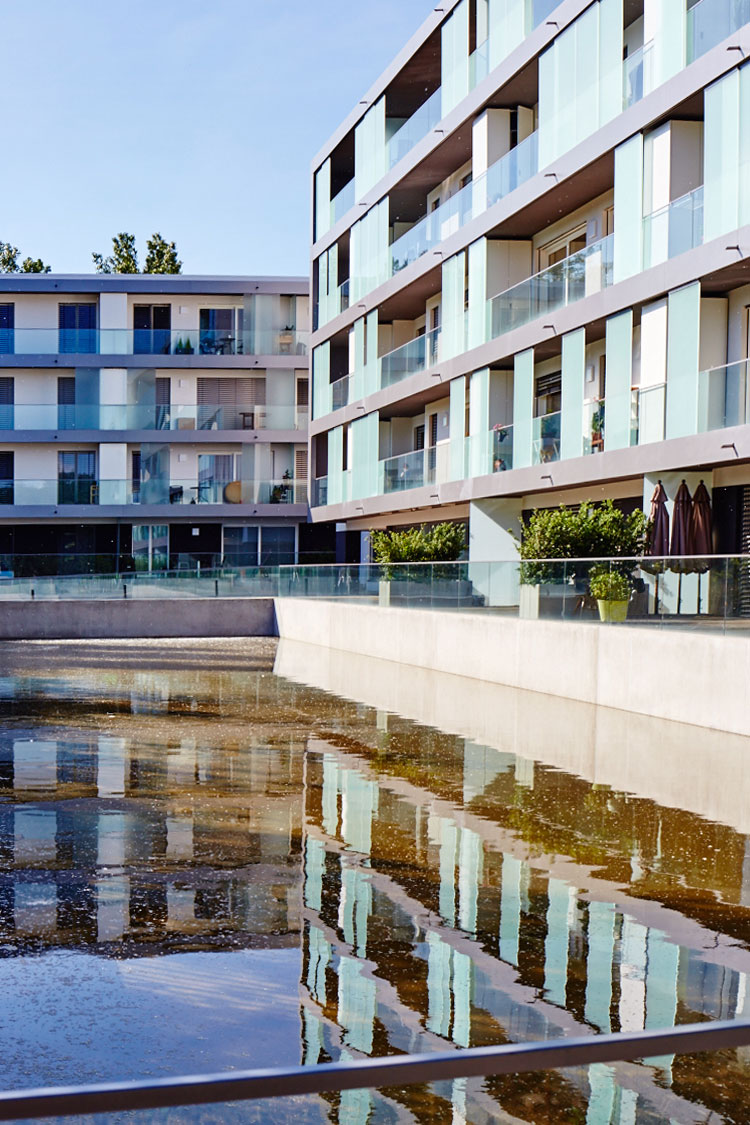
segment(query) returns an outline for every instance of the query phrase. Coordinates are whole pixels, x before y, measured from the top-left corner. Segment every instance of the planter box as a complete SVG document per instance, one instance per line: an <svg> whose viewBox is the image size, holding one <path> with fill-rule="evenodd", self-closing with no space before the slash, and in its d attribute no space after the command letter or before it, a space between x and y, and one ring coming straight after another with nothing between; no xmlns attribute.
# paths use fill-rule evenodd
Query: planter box
<svg viewBox="0 0 750 1125"><path fill-rule="evenodd" d="M600 618L601 622L618 623L626 622L629 602L627 600L621 601L597 599Z"/></svg>

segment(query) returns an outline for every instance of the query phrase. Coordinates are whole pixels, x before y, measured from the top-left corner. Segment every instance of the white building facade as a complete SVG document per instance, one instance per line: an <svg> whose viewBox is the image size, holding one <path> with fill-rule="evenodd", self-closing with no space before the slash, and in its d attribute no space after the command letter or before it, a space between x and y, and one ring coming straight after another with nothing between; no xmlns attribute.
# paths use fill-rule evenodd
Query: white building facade
<svg viewBox="0 0 750 1125"><path fill-rule="evenodd" d="M468 520L473 560L514 558L513 532L529 509L610 497L628 509L646 505L661 478L671 501L683 477L692 491L702 478L713 497L717 551L745 551L750 527L750 429L747 424L750 280L750 4L745 0L447 0L427 20L317 156L313 166L314 197L311 467L312 517L357 531L450 518Z"/></svg>
<svg viewBox="0 0 750 1125"><path fill-rule="evenodd" d="M0 553L3 571L24 574L124 569L171 569L294 562L309 549L307 489L308 365L308 285L305 279L49 274L0 277Z"/></svg>

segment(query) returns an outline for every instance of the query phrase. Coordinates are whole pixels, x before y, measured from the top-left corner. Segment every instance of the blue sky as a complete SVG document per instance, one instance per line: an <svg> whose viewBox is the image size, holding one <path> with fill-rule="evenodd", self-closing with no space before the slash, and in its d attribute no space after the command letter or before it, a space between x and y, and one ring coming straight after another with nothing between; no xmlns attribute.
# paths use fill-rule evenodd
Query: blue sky
<svg viewBox="0 0 750 1125"><path fill-rule="evenodd" d="M112 235L122 229L135 233L144 258L146 238L155 230L176 241L185 273L277 274L308 272L310 162L322 144L433 8L429 0L381 0L372 5L353 0L1 0L0 21L3 61L0 89L6 109L0 189L0 240L16 244L24 255L40 256L58 272L90 272L92 251L110 252Z"/></svg>

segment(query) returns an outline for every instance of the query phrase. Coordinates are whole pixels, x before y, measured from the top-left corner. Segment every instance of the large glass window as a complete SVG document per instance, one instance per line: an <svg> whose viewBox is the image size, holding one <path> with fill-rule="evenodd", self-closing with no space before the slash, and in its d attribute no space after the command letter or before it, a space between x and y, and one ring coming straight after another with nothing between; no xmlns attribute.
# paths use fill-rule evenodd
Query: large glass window
<svg viewBox="0 0 750 1125"><path fill-rule="evenodd" d="M0 429L7 430L12 430L14 427L14 378L11 376L2 376L0 379Z"/></svg>
<svg viewBox="0 0 750 1125"><path fill-rule="evenodd" d="M59 353L96 354L98 350L96 336L96 305L91 303L84 304L62 303L58 305L59 313Z"/></svg>
<svg viewBox="0 0 750 1125"><path fill-rule="evenodd" d="M70 376L60 376L57 380L58 414L58 429L74 429L76 422L76 414L75 410L76 392L75 378Z"/></svg>
<svg viewBox="0 0 750 1125"><path fill-rule="evenodd" d="M133 309L133 354L171 354L171 305L135 305Z"/></svg>
<svg viewBox="0 0 750 1125"><path fill-rule="evenodd" d="M92 504L97 502L96 459L96 454L92 451L59 451L58 456L58 504Z"/></svg>
<svg viewBox="0 0 750 1125"><path fill-rule="evenodd" d="M168 566L168 525L134 525L132 531L132 551L136 571L164 570Z"/></svg>
<svg viewBox="0 0 750 1125"><path fill-rule="evenodd" d="M296 535L294 527L261 527L261 551L260 564L266 566L288 565L295 563L295 539Z"/></svg>
<svg viewBox="0 0 750 1125"><path fill-rule="evenodd" d="M258 549L259 531L258 527L236 526L224 526L223 552L225 565L230 566L245 567L258 566Z"/></svg>
<svg viewBox="0 0 750 1125"><path fill-rule="evenodd" d="M0 354L14 354L14 304L0 304Z"/></svg>
<svg viewBox="0 0 750 1125"><path fill-rule="evenodd" d="M14 496L14 455L13 451L0 451L0 504L13 504Z"/></svg>
<svg viewBox="0 0 750 1125"><path fill-rule="evenodd" d="M242 342L243 308L205 308L199 310L199 346L201 354L239 354L243 352Z"/></svg>

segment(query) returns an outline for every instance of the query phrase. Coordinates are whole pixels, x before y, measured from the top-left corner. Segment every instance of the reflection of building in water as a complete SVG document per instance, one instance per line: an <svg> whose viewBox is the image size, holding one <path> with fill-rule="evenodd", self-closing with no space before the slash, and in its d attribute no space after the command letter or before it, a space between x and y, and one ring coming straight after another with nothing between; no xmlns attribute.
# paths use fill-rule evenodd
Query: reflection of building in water
<svg viewBox="0 0 750 1125"><path fill-rule="evenodd" d="M235 752L189 738L166 748L136 743L120 737L88 736L67 731L57 739L5 738L0 744L0 937L7 955L31 941L46 945L87 945L115 955L124 946L129 953L211 945L297 944L299 929L299 792L302 782L303 746L249 746Z"/></svg>
<svg viewBox="0 0 750 1125"><path fill-rule="evenodd" d="M670 864L680 865L687 881L719 888L726 901L719 920L723 934L748 925L745 841L729 829L593 787L558 772L533 767L527 760L420 729L420 756L406 757L406 738L381 733L380 747L337 748L336 741L309 740L305 796L304 961L302 984L306 1062L312 1064L336 1057L456 1048L601 1032L665 1027L677 1022L750 1015L750 955L711 929L711 914L687 887L670 889ZM629 1125L637 1120L697 1120L693 1081L686 1060L672 1057L650 1060L652 1069L625 1064L539 1075L531 1082L511 1078L437 1084L430 1092L388 1092L421 1120L492 1120L500 1111L536 1122L584 1120L591 1125ZM341 1097L337 1121L358 1125L383 1101L380 1093L363 1091ZM431 761L431 737L443 762L439 774ZM713 868L711 881L699 883L707 855Z"/></svg>

